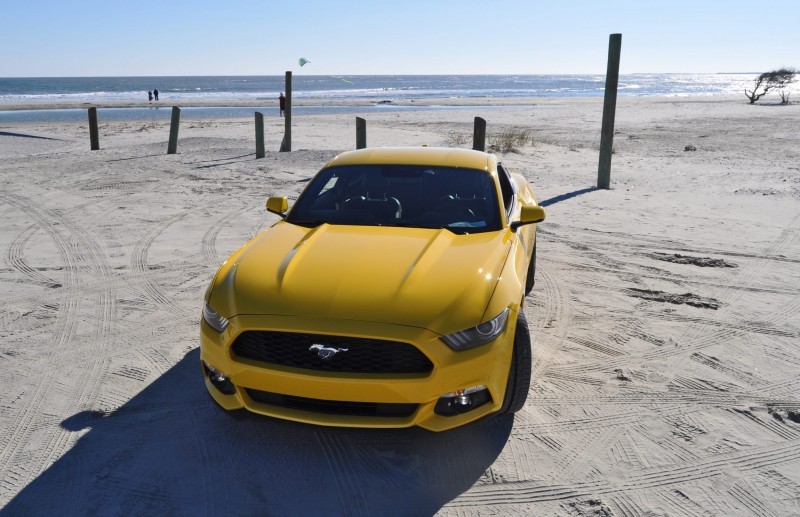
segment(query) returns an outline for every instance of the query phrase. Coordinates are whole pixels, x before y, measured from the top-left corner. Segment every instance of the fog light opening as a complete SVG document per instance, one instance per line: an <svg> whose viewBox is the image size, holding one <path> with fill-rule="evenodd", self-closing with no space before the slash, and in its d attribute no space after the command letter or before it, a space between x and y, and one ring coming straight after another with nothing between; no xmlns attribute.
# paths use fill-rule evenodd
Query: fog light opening
<svg viewBox="0 0 800 517"><path fill-rule="evenodd" d="M472 396L465 394L463 390L458 390L457 395L454 401L458 406L468 410L473 405Z"/></svg>
<svg viewBox="0 0 800 517"><path fill-rule="evenodd" d="M203 362L204 369L207 377L212 385L223 394L230 395L235 394L235 387L228 376L220 370L207 363Z"/></svg>
<svg viewBox="0 0 800 517"><path fill-rule="evenodd" d="M457 390L443 394L438 400L434 410L435 413L442 416L453 416L465 413L483 405L492 400L488 390L484 385L478 385L469 388Z"/></svg>

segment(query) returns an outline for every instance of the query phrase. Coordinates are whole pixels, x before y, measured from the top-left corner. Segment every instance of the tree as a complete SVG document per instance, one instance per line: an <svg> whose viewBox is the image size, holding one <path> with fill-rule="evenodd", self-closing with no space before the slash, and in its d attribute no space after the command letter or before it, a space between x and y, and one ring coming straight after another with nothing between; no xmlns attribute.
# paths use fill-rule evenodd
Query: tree
<svg viewBox="0 0 800 517"><path fill-rule="evenodd" d="M776 88L780 95L782 104L788 104L790 92L785 91L790 84L795 82L796 76L795 78L796 71L791 68L783 68L774 72L776 74L775 78Z"/></svg>
<svg viewBox="0 0 800 517"><path fill-rule="evenodd" d="M781 92L782 102L787 103L789 94L785 92L786 87L795 81L795 70L790 68L783 68L761 74L755 79L753 88L750 92L745 88L745 93L752 105L766 94L773 90L777 90Z"/></svg>

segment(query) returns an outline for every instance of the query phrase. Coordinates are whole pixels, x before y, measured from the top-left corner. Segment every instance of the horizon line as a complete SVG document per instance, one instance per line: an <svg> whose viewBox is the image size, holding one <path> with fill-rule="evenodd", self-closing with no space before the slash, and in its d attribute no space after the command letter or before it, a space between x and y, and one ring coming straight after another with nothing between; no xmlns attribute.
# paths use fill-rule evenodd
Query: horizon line
<svg viewBox="0 0 800 517"><path fill-rule="evenodd" d="M534 73L518 73L439 73L435 74L419 73L377 74L351 74L347 73L325 74L327 73L297 75L297 77L335 77L339 76L348 77L408 76L514 76L574 75L578 76L605 75L605 72L578 72L548 73L544 72ZM62 76L52 75L8 76L0 75L0 79L58 79L127 78L210 77L283 77L285 74L188 74L184 75L66 75ZM714 74L735 75L758 74L762 72L754 71L677 72L620 72L620 75L651 75L678 74L693 75ZM294 74L295 70L290 70Z"/></svg>

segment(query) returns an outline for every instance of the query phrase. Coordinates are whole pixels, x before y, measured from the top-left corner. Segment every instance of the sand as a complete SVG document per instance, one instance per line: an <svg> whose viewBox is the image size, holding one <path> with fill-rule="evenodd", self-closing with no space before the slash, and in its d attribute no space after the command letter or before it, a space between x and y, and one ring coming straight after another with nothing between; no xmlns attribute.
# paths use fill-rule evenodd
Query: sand
<svg viewBox="0 0 800 517"><path fill-rule="evenodd" d="M221 412L204 392L198 357L198 326L203 291L222 259L277 219L263 210L267 196L283 193L294 199L308 178L332 156L355 145L354 114L295 117L293 153L278 153L283 121L276 116L267 118L267 157L255 160L252 121L219 119L182 124L177 155L166 155L168 122L101 122L101 151L90 151L86 124L21 124L0 126L0 287L0 503L9 515L155 514L296 515L800 515L800 105L749 105L744 97L621 98L618 106L611 190L595 191L602 99L540 100L529 106L368 114L368 145L470 145L473 116L486 118L490 135L506 129L531 129L534 143L499 155L528 178L549 216L539 228L537 284L525 307L535 350L533 378L527 405L520 413L437 434L418 429L368 430L315 427L259 417L236 420Z"/></svg>

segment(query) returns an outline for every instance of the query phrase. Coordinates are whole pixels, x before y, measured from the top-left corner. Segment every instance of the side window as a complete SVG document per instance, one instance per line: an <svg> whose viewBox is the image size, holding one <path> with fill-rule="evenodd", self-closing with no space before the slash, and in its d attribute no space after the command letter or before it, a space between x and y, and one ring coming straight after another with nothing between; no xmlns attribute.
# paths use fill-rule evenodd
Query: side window
<svg viewBox="0 0 800 517"><path fill-rule="evenodd" d="M510 217L513 209L515 196L514 188L513 188L509 174L502 165L498 163L498 177L501 189L501 193L506 213Z"/></svg>

